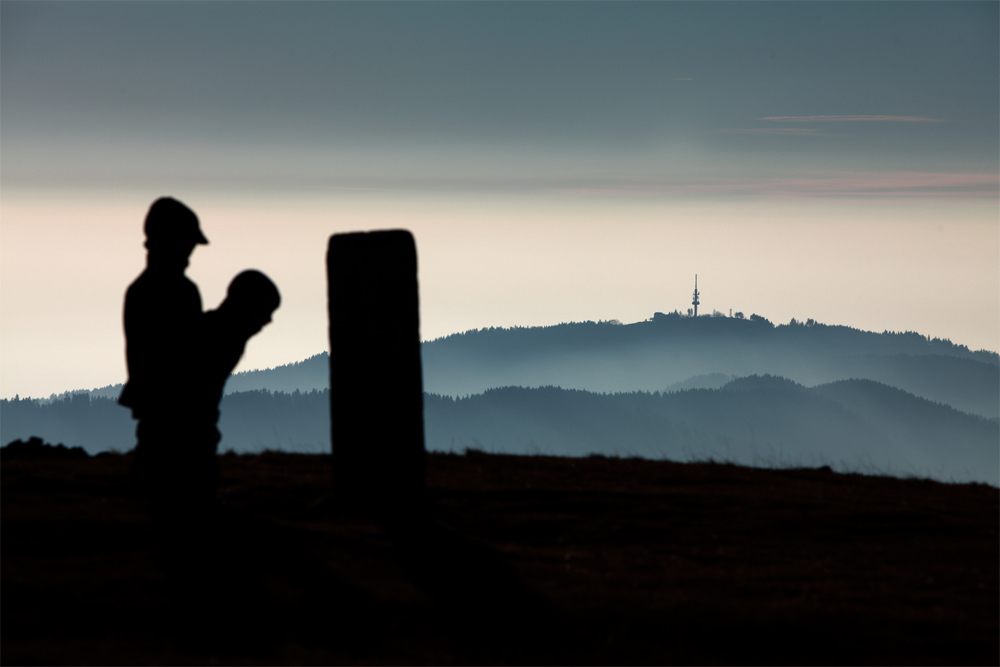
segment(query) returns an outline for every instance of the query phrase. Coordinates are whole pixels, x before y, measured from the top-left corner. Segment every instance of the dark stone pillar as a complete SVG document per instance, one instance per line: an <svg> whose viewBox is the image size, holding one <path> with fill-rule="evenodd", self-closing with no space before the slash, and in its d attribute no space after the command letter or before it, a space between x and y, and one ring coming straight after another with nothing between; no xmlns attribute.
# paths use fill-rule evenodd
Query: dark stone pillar
<svg viewBox="0 0 1000 667"><path fill-rule="evenodd" d="M330 337L330 387L334 488L342 502L363 511L381 514L420 500L424 486L424 438L416 251L413 236L405 230L336 234L330 239L327 257Z"/></svg>

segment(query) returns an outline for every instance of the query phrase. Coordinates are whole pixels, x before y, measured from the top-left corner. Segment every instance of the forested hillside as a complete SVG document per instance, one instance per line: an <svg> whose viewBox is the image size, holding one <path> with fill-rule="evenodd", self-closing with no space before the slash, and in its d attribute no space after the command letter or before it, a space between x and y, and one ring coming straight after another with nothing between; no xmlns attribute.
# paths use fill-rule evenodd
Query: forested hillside
<svg viewBox="0 0 1000 667"><path fill-rule="evenodd" d="M424 387L427 392L458 397L502 386L554 386L600 392L659 391L701 387L716 389L731 378L755 374L779 375L808 386L849 379L867 379L896 387L918 396L986 417L1000 417L1000 360L995 352L973 351L945 340L930 339L915 333L872 333L846 327L795 323L775 327L764 318L686 317L658 314L652 320L625 325L614 322L582 322L546 327L481 329L422 343ZM288 392L327 388L329 380L329 357L325 352L295 364L234 375L227 384L227 393L260 389Z"/></svg>
<svg viewBox="0 0 1000 667"><path fill-rule="evenodd" d="M329 388L329 357L326 351L299 362L284 365L261 371L250 371L233 374L227 381L225 389L226 393L265 389L272 391L291 393L297 390L304 392Z"/></svg>
<svg viewBox="0 0 1000 667"><path fill-rule="evenodd" d="M836 469L920 475L949 480L978 480L997 484L1000 474L1000 424L869 381L848 381L809 389L785 379L767 376L738 379L717 390L697 389L667 394L638 392L605 395L548 387L531 389L508 387L461 399L429 395L425 400L427 440L432 448L458 451L468 447L498 452L579 455L596 452L680 460L712 459L767 466L829 465Z"/></svg>
<svg viewBox="0 0 1000 667"><path fill-rule="evenodd" d="M594 453L680 460L715 459L760 466L829 466L841 470L927 476L948 481L1000 482L1000 422L964 413L873 381L851 380L810 388L775 376L751 376L734 380L717 389L603 394L570 389L506 387L463 398L429 394L424 397L426 444L432 451L462 451L468 448L497 452L581 456ZM257 391L228 394L221 404L221 451L251 452L272 449L309 452L330 451L329 390L290 393ZM0 401L0 434L4 443L34 435L94 452L110 449L127 450L134 446L133 423L128 412L109 399L81 395L45 404L30 400Z"/></svg>
<svg viewBox="0 0 1000 667"><path fill-rule="evenodd" d="M269 449L304 452L330 452L329 390L288 393L257 390L226 395L220 406L219 429L223 436L219 451L230 449L241 452ZM84 393L44 402L28 399L0 400L0 439L4 443L36 435L49 442L82 447L91 453L110 450L129 451L135 444L135 422L128 410L118 405L116 399L90 396Z"/></svg>
<svg viewBox="0 0 1000 667"><path fill-rule="evenodd" d="M775 327L764 318L686 317L658 313L651 320L625 325L614 322L585 322L546 327L476 330L423 343L425 391L454 396L482 393L489 388L505 386L555 386L601 392L658 391L698 375L748 376L769 374L785 377L807 386L849 379L868 379L893 386L922 397L990 418L1000 416L1000 358L995 352L977 351L939 339L930 339L915 333L867 332L847 327L795 322Z"/></svg>

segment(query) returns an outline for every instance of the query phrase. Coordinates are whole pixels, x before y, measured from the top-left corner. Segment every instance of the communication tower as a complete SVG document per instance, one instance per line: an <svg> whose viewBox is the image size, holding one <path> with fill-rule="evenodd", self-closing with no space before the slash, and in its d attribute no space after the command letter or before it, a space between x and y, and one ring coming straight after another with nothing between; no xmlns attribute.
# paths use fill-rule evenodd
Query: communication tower
<svg viewBox="0 0 1000 667"><path fill-rule="evenodd" d="M698 306L700 302L699 297L699 292L697 286L697 273L695 279L695 287L693 295L693 299L692 304L694 309L693 313L694 317L697 317L697 312Z"/></svg>

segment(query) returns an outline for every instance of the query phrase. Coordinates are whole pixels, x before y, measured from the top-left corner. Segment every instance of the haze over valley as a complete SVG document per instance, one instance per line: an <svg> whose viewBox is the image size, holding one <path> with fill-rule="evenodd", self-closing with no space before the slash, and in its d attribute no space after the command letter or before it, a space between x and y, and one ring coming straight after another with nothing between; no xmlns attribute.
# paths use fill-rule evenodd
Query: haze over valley
<svg viewBox="0 0 1000 667"><path fill-rule="evenodd" d="M616 321L569 323L551 327L487 328L449 336L422 344L426 445L432 451L484 450L494 452L582 456L594 454L687 460L717 460L770 467L829 466L837 470L934 477L941 480L1000 482L1000 363L996 352L969 348L915 333L877 333L811 322L774 325L763 317L687 316L658 313L648 320L625 325ZM325 352L299 362L270 369L236 374L229 379L221 408L221 450L329 452L329 357ZM70 393L45 400L2 401L2 441L34 435L96 452L111 449L126 451L134 445L134 421L115 402L120 386Z"/></svg>

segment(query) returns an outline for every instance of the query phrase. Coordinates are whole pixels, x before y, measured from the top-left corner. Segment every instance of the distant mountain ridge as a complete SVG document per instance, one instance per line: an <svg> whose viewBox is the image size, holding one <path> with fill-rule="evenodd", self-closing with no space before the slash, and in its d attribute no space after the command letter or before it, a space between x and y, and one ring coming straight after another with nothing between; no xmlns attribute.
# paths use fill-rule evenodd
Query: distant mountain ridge
<svg viewBox="0 0 1000 667"><path fill-rule="evenodd" d="M329 356L326 351L304 360L263 370L248 371L232 374L224 387L227 394L236 392L266 389L270 391L291 393L297 390L304 392L329 389Z"/></svg>
<svg viewBox="0 0 1000 667"><path fill-rule="evenodd" d="M555 386L599 392L672 391L693 388L718 388L734 377L767 374L786 377L808 386L850 379L866 379L897 387L918 396L986 417L1000 417L1000 354L983 350L972 352L966 347L912 333L873 333L840 326L792 324L775 326L763 318L687 317L657 313L652 320L625 325L615 322L582 322L543 327L476 329L422 343L424 389L430 393L453 396L473 395L501 386ZM294 364L233 375L227 384L226 393L259 389L275 391L309 391L328 387L329 357L325 352Z"/></svg>
<svg viewBox="0 0 1000 667"><path fill-rule="evenodd" d="M913 333L867 332L847 327L797 323L775 326L763 318L697 317L658 313L650 320L625 325L615 322L583 322L546 327L474 330L423 343L424 385L428 392L454 396L471 395L500 386L552 386L601 392L659 391L698 376L722 375L732 377L766 374L785 377L808 387L848 379L867 379L894 386L929 400L946 403L962 411L989 417L1000 417L1000 355L986 350L971 352L967 347Z"/></svg>
<svg viewBox="0 0 1000 667"><path fill-rule="evenodd" d="M751 465L829 465L840 469L931 476L941 480L1000 482L1000 356L913 333L875 333L813 323L775 326L763 318L691 317L658 314L650 320L626 325L615 322L584 322L545 327L475 330L422 343L426 445L431 450L483 449L500 452L581 455L592 453L631 455L679 460L713 458ZM231 375L220 408L221 450L258 451L268 449L315 452L330 451L329 356L325 351L297 363ZM135 421L116 401L121 385L41 399L0 400L0 441L37 437L93 451L133 448Z"/></svg>
<svg viewBox="0 0 1000 667"><path fill-rule="evenodd" d="M651 319L624 325L617 320L576 322L536 327L490 327L453 334L426 342L424 346L460 345L466 348L481 348L485 342L495 354L503 356L524 351L526 338L532 339L532 347L536 352L551 353L558 349L602 346L626 343L635 346L669 337L684 338L736 337L756 341L776 340L783 343L811 340L839 354L934 354L973 359L1000 367L1000 354L986 350L971 351L967 346L954 344L949 340L927 337L915 332L871 332L840 325L828 325L811 321L803 323L793 319L787 324L776 326L764 317L753 315L749 318L718 316L687 317L676 312L667 314L657 312Z"/></svg>
<svg viewBox="0 0 1000 667"><path fill-rule="evenodd" d="M553 387L506 387L463 398L424 394L425 438L429 451L462 451L469 448L498 452L579 456L593 453L679 460L714 459L767 467L831 465L834 469L934 477L946 481L1000 482L1000 420L980 418L869 380L849 380L808 388L779 376L738 377L720 388L687 390L664 393L633 392L606 394ZM319 453L330 451L329 390L286 393L257 390L227 394L221 403L221 450L258 451L273 449ZM83 447L92 453L113 448L125 451L134 446L134 420L112 399L79 394L45 404L28 399L0 401L0 438L4 443L37 435L50 442Z"/></svg>
<svg viewBox="0 0 1000 667"><path fill-rule="evenodd" d="M435 449L460 451L468 447L494 452L582 455L591 451L676 460L712 458L744 464L782 467L831 465L834 469L921 475L956 481L985 481L995 485L1000 481L1000 421L966 414L888 386L865 380L851 380L810 388L771 375L739 378L719 389L695 389L666 394L638 392L603 394L549 387L535 388L507 387L460 399L430 395L425 402L428 444Z"/></svg>
<svg viewBox="0 0 1000 667"><path fill-rule="evenodd" d="M895 387L931 401L947 404L961 411L990 418L1000 417L1000 354L984 350L974 351L946 340L928 338L917 333L869 332L842 326L793 322L777 326L757 314L748 319L720 316L688 317L657 312L651 320L624 325L618 322L576 322L543 327L484 328L451 335L422 343L424 390L453 397L478 394L492 388L507 386L537 387L552 386L596 392L675 391L696 388L718 388L735 378L753 375L776 375L810 386L851 379L865 379ZM296 363L233 374L226 383L226 394L258 390L289 393L329 388L329 354L323 352ZM43 399L50 401L81 393L116 399L122 388L120 384L87 391L73 391Z"/></svg>

